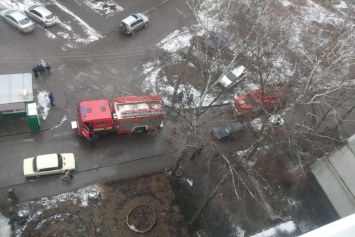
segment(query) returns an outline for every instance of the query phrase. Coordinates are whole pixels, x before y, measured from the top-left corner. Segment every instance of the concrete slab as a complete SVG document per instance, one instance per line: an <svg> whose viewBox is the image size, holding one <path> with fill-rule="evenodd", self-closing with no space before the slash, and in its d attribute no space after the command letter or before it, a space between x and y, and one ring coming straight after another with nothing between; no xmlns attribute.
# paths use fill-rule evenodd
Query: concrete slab
<svg viewBox="0 0 355 237"><path fill-rule="evenodd" d="M326 157L319 159L312 164L311 168L314 175L328 197L330 201L338 213L341 218L349 215L355 213L355 183L353 183L355 166L355 140L350 137L348 145Z"/></svg>

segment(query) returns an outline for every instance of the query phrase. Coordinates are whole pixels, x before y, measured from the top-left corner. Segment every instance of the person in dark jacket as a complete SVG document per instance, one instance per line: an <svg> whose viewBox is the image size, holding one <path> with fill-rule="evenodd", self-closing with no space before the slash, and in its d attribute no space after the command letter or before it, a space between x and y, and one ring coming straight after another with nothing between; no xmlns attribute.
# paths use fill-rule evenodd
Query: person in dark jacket
<svg viewBox="0 0 355 237"><path fill-rule="evenodd" d="M50 101L51 106L55 106L54 101L54 97L52 92L49 92L48 95L48 97Z"/></svg>
<svg viewBox="0 0 355 237"><path fill-rule="evenodd" d="M18 201L18 198L16 194L15 195L15 190L13 188L9 188L7 194L8 199L12 202L16 201L17 199Z"/></svg>
<svg viewBox="0 0 355 237"><path fill-rule="evenodd" d="M35 67L34 66L32 70L33 72L35 77L37 80L39 76L38 72L39 74L39 70L37 66L36 66Z"/></svg>

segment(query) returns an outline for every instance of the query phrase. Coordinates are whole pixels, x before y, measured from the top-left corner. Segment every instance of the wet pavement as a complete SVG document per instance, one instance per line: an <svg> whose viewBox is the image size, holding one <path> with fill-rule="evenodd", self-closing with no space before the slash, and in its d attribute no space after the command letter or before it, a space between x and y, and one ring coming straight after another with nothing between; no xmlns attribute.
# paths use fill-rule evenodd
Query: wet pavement
<svg viewBox="0 0 355 237"><path fill-rule="evenodd" d="M139 68L145 61L145 56L149 45L154 45L182 23L177 19L166 26L164 18L171 20L172 16L179 18L176 7L184 1L167 1L156 9L149 11L151 23L146 31L142 31L133 38L128 37L117 34L110 34L105 37L84 46L77 45L73 48L66 47L74 38L67 38L63 37L51 38L46 35L48 31L57 36L64 36L60 33L72 26L70 33L81 35L84 30L72 16L54 5L47 6L61 18L62 23L46 29L36 26L36 31L32 34L20 34L10 26L1 21L0 27L8 32L1 39L0 51L8 60L0 59L0 69L2 74L30 72L33 66L42 58L51 63L52 69L51 74L44 74L38 79L33 78L35 97L39 91L53 91L56 106L50 108L47 118L41 121L41 127L42 131L33 133L29 131L26 119L17 119L5 121L0 121L0 159L2 164L0 168L0 185L1 193L5 193L8 187L15 187L21 201L33 199L43 196L49 196L70 190L74 190L89 184L128 177L162 170L173 164L174 160L171 155L168 141L169 131L156 134L143 134L139 136L113 134L95 141L93 148L71 128L70 122L75 119L76 103L81 100L101 99L133 95L143 95L141 84L143 77ZM59 182L58 175L45 177L26 182L23 176L22 165L23 159L37 155L59 152L73 152L76 158L77 170L74 174L74 180L70 185L66 186ZM105 34L116 28L119 21L129 13L146 11L163 2L156 0L142 3L138 1L120 1L124 11L106 19L81 6L75 1L58 1L95 29ZM165 12L159 15L158 9Z"/></svg>

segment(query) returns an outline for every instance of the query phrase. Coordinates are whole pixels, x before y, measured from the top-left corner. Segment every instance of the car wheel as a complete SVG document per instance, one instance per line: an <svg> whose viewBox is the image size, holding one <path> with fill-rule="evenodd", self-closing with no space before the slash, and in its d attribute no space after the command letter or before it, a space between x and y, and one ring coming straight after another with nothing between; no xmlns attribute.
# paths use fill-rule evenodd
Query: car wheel
<svg viewBox="0 0 355 237"><path fill-rule="evenodd" d="M145 28L148 26L148 22L147 21L144 25L144 29Z"/></svg>
<svg viewBox="0 0 355 237"><path fill-rule="evenodd" d="M131 36L135 35L135 31L134 29L131 33Z"/></svg>
<svg viewBox="0 0 355 237"><path fill-rule="evenodd" d="M44 28L46 28L46 26L42 21L40 25Z"/></svg>

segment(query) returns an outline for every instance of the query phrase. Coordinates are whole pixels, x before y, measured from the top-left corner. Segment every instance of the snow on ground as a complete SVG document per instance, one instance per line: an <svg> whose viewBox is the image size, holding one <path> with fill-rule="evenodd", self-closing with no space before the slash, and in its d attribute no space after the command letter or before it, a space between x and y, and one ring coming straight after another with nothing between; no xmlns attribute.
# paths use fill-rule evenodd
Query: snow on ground
<svg viewBox="0 0 355 237"><path fill-rule="evenodd" d="M75 48L79 46L75 43L78 43L82 43L87 44L94 41L98 40L103 37L102 35L80 18L64 6L55 0L52 0L52 2L56 5L63 11L72 16L79 24L82 28L85 33L86 33L87 37L88 38L80 38L77 34L73 34L74 36L75 41L76 42L74 43L67 44L70 48Z"/></svg>
<svg viewBox="0 0 355 237"><path fill-rule="evenodd" d="M18 206L18 209L29 210L29 216L27 221L25 225L20 228L16 230L16 235L21 237L22 232L26 227L29 222L39 219L44 210L55 208L59 204L68 200L81 207L85 207L89 205L88 194L93 191L100 193L104 192L103 191L100 185L97 184L89 186L80 189L76 192L72 192L64 193L51 197L44 197L38 200L20 203ZM42 224L43 225L56 219L65 219L67 214L61 214L59 215L55 215L43 220L42 221L39 226ZM2 217L0 212L0 230L2 227Z"/></svg>
<svg viewBox="0 0 355 237"><path fill-rule="evenodd" d="M347 3L344 1L340 1L340 3L338 4L334 4L335 7L339 9L347 9L348 7Z"/></svg>
<svg viewBox="0 0 355 237"><path fill-rule="evenodd" d="M1 212L0 213L0 237L7 237L11 236L11 228L9 224L8 226L8 223L9 219L3 216Z"/></svg>
<svg viewBox="0 0 355 237"><path fill-rule="evenodd" d="M124 10L122 7L113 1L111 0L104 0L100 1L90 0L78 0L82 3L95 12L103 16L104 17L109 17L115 15L115 14Z"/></svg>
<svg viewBox="0 0 355 237"><path fill-rule="evenodd" d="M198 24L191 27L191 29L184 28L180 30L176 30L163 39L157 46L168 52L173 53L173 62L181 59L176 52L185 46L189 46L192 35L190 32L194 32L194 34L201 35L204 31L209 30L223 29L227 21L219 18L216 13L225 1L218 1L208 0L203 2L199 11L197 11L197 18ZM331 12L310 0L304 1L304 4L296 4L289 0L279 0L285 8L292 8L296 14L288 18L292 25L289 29L290 42L289 47L298 51L304 48L301 40L304 30L308 30L308 25L314 22L321 24L325 24L338 25L344 22L337 14ZM162 92L164 104L170 105L171 96L173 92L174 88L163 83L167 81L167 78L157 78L160 70L155 62L149 62L143 67L145 68L143 74L147 76L143 83L143 90L156 94ZM275 56L277 57L273 60L275 68L272 72L270 77L279 81L292 76L291 64L279 56ZM235 88L231 97L234 98L243 94L248 90L258 88L258 85L249 82L244 89L239 88ZM183 90L187 88L194 94L194 104L198 105L202 93L189 85L181 85L179 90ZM208 95L202 105L207 106L214 99L214 95ZM340 6L344 7L345 2L341 1ZM223 67L215 64L215 67L221 69Z"/></svg>
<svg viewBox="0 0 355 237"><path fill-rule="evenodd" d="M281 236L285 236L285 234L292 235L290 234L295 234L297 230L296 224L292 221L288 221L283 223L282 223L275 226L262 231L249 237L270 237Z"/></svg>
<svg viewBox="0 0 355 237"><path fill-rule="evenodd" d="M45 91L39 91L37 97L37 108L38 106L39 115L42 120L46 120L50 107L50 102L48 96L48 92L44 90Z"/></svg>
<svg viewBox="0 0 355 237"><path fill-rule="evenodd" d="M175 31L171 33L159 43L158 42L157 46L163 49L168 52L176 52L177 50L190 45L190 40L192 37L191 33L189 32L187 28L183 28L182 30L175 30Z"/></svg>

